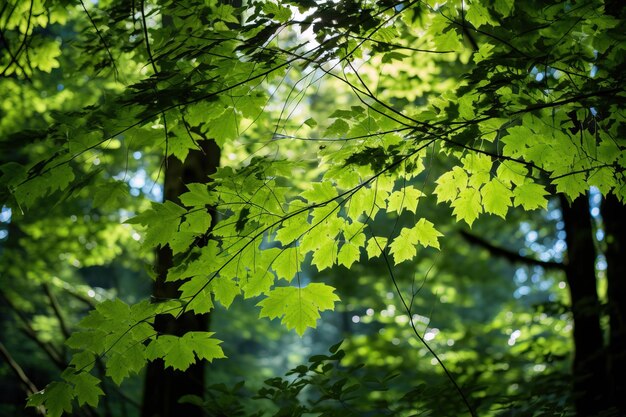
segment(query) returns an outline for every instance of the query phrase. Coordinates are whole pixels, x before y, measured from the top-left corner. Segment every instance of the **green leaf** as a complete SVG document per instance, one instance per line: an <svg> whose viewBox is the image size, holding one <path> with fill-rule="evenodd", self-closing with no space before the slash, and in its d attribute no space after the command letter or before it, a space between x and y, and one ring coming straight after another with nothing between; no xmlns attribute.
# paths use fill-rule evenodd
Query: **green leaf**
<svg viewBox="0 0 626 417"><path fill-rule="evenodd" d="M308 213L304 212L293 216L283 221L281 226L276 235L276 239L284 245L290 245L295 240L299 238L309 230L311 226L307 221Z"/></svg>
<svg viewBox="0 0 626 417"><path fill-rule="evenodd" d="M186 370L191 364L195 362L195 356L192 348L185 343L183 343L181 338L173 336L164 335L159 337L149 345L149 349L155 341L160 347L165 366L166 368L171 367L175 370ZM148 349L146 354L150 355L150 350Z"/></svg>
<svg viewBox="0 0 626 417"><path fill-rule="evenodd" d="M17 185L26 179L27 175L26 168L22 165L16 162L9 162L4 164L0 165L0 173L3 175L0 175L0 184L13 187Z"/></svg>
<svg viewBox="0 0 626 417"><path fill-rule="evenodd" d="M487 59L491 56L493 52L492 52L495 46L493 44L489 43L485 43L481 44L477 52L474 53L473 58L474 62L477 64Z"/></svg>
<svg viewBox="0 0 626 417"><path fill-rule="evenodd" d="M404 227L399 234L390 245L390 252L394 257L394 262L396 265L407 260L413 259L416 254L416 245L419 244L425 247L429 247L439 248L438 237L443 235L436 230L431 222L422 218L411 228Z"/></svg>
<svg viewBox="0 0 626 417"><path fill-rule="evenodd" d="M387 63L391 63L395 61L402 61L408 57L407 55L396 51L391 51L393 52L385 53L382 57L381 61L383 64Z"/></svg>
<svg viewBox="0 0 626 417"><path fill-rule="evenodd" d="M326 130L324 133L325 137L333 138L337 137L340 138L345 136L348 131L350 127L344 120L340 119L336 119Z"/></svg>
<svg viewBox="0 0 626 417"><path fill-rule="evenodd" d="M93 206L102 209L113 209L117 207L123 206L124 202L129 196L129 189L128 184L122 181L117 181L100 186L94 195Z"/></svg>
<svg viewBox="0 0 626 417"><path fill-rule="evenodd" d="M59 190L66 190L75 177L74 173L69 164L65 163L54 168L49 171L43 173L37 174L28 181L22 184L15 189L15 197L22 206L30 208L38 199L55 192Z"/></svg>
<svg viewBox="0 0 626 417"><path fill-rule="evenodd" d="M211 362L215 359L226 358L226 357L221 347L219 346L222 342L221 340L213 338L214 332L187 332L182 338L185 343L193 350L199 360L206 360Z"/></svg>
<svg viewBox="0 0 626 417"><path fill-rule="evenodd" d="M473 120L475 116L474 105L475 100L478 98L474 95L466 94L458 98L459 110L459 114L463 120Z"/></svg>
<svg viewBox="0 0 626 417"><path fill-rule="evenodd" d="M116 349L109 352L109 356L106 362L106 375L110 377L118 385L120 385L122 381L133 373L137 373L145 366L144 353L145 349L142 344L143 340L132 340L127 342L127 348L118 345ZM116 335L115 337L120 337Z"/></svg>
<svg viewBox="0 0 626 417"><path fill-rule="evenodd" d="M334 293L334 288L321 283L312 283L305 287L281 287L273 289L264 300L260 301L257 305L261 307L260 317L277 318L281 318L281 322L289 329L295 329L298 334L302 336L307 327L315 328L320 311L328 310L333 308L335 302L340 300Z"/></svg>
<svg viewBox="0 0 626 417"><path fill-rule="evenodd" d="M241 112L242 116L246 118L253 119L259 117L262 113L265 106L267 104L268 98L264 91L253 89L246 89L244 94L240 97L237 98L235 108L236 106L237 111Z"/></svg>
<svg viewBox="0 0 626 417"><path fill-rule="evenodd" d="M215 141L220 148L222 148L226 142L236 138L239 136L239 118L236 112L233 108L228 108L218 117L210 120L208 133Z"/></svg>
<svg viewBox="0 0 626 417"><path fill-rule="evenodd" d="M273 284L274 284L275 278L274 274L270 271L270 267L265 263L259 263L243 282L242 289L246 298L256 297L257 296L268 292Z"/></svg>
<svg viewBox="0 0 626 417"><path fill-rule="evenodd" d="M421 218L417 223L412 230L414 231L416 238L418 243L425 247L433 247L439 249L438 237L444 236L443 234L436 230L433 224L429 221L423 218Z"/></svg>
<svg viewBox="0 0 626 417"><path fill-rule="evenodd" d="M26 407L39 407L44 405L46 398L46 389L37 392L30 395L27 400L26 405Z"/></svg>
<svg viewBox="0 0 626 417"><path fill-rule="evenodd" d="M304 192L300 195L303 197L310 203L320 203L332 200L338 195L336 188L332 186L330 182L325 181L320 183L314 183L311 185L311 189Z"/></svg>
<svg viewBox="0 0 626 417"><path fill-rule="evenodd" d="M480 191L485 212L494 214L499 216L505 218L513 196L513 192L500 181L498 179L494 179L483 186Z"/></svg>
<svg viewBox="0 0 626 417"><path fill-rule="evenodd" d="M466 15L466 19L470 22L477 28L485 24L497 25L497 22L492 19L487 8L482 5L477 1L473 1L472 3L468 5Z"/></svg>
<svg viewBox="0 0 626 417"><path fill-rule="evenodd" d="M528 138L533 136L534 132L526 126L515 126L507 128L507 135L500 140L505 144L503 148L503 154L515 158L523 157L527 149L529 143Z"/></svg>
<svg viewBox="0 0 626 417"><path fill-rule="evenodd" d="M375 258L382 254L382 250L386 247L388 241L387 237L374 236L368 240L366 249L369 260Z"/></svg>
<svg viewBox="0 0 626 417"><path fill-rule="evenodd" d="M217 276L211 283L211 288L215 297L215 301L220 302L224 307L228 308L232 303L235 297L241 293L241 289L234 280L227 277Z"/></svg>
<svg viewBox="0 0 626 417"><path fill-rule="evenodd" d="M228 4L219 4L214 10L214 15L216 18L229 23L239 24L239 20L236 9L232 6Z"/></svg>
<svg viewBox="0 0 626 417"><path fill-rule="evenodd" d="M434 192L437 196L437 201L440 203L446 201L454 201L457 197L460 191L466 189L468 181L468 177L464 170L457 166L456 166L451 170L441 175L436 181L437 185Z"/></svg>
<svg viewBox="0 0 626 417"><path fill-rule="evenodd" d="M334 239L328 236L320 236L320 238L315 240L318 247L314 251L312 262L312 265L316 266L319 271L329 268L335 263L337 256L337 245Z"/></svg>
<svg viewBox="0 0 626 417"><path fill-rule="evenodd" d="M520 185L524 183L526 179L526 175L528 174L528 169L524 166L522 164L506 162L502 162L498 167L497 172L497 178L501 180L505 185L515 184L516 185Z"/></svg>
<svg viewBox="0 0 626 417"><path fill-rule="evenodd" d="M490 179L490 173L492 165L491 157L483 154L469 154L462 160L464 168L470 175L468 180L468 184L474 188L478 189Z"/></svg>
<svg viewBox="0 0 626 417"><path fill-rule="evenodd" d="M60 417L64 411L68 412L72 412L72 401L74 397L74 389L70 384L63 382L52 382L41 392L44 398L43 404L48 411L47 415L50 417ZM37 399L32 404L36 404L41 397L36 397Z"/></svg>
<svg viewBox="0 0 626 417"><path fill-rule="evenodd" d="M263 5L263 11L278 21L282 23L286 22L291 18L292 14L291 10L287 7L281 6L276 4L272 2L265 2Z"/></svg>
<svg viewBox="0 0 626 417"><path fill-rule="evenodd" d="M597 187L603 195L607 195L611 190L614 186L615 182L615 178L614 173L610 168L606 167L602 167L590 173L588 180L589 185Z"/></svg>
<svg viewBox="0 0 626 417"><path fill-rule="evenodd" d="M81 351L73 354L69 365L79 370L90 371L95 363L95 356L92 352L88 351ZM81 333L83 332L77 334L85 334L91 336L87 333Z"/></svg>
<svg viewBox="0 0 626 417"><path fill-rule="evenodd" d="M512 12L514 8L514 0L495 0L494 5L495 10L499 13L504 17L508 17Z"/></svg>
<svg viewBox="0 0 626 417"><path fill-rule="evenodd" d="M400 215L403 210L408 210L416 214L420 196L421 197L425 195L413 186L407 186L400 190L393 192L387 199L387 213L395 212Z"/></svg>
<svg viewBox="0 0 626 417"><path fill-rule="evenodd" d="M210 289L217 280L227 281L227 279L219 277L215 278L212 282L210 287L208 284L209 277L203 275L192 277L192 278L180 285L179 289L181 293L180 298L188 301L187 309L193 311L198 314L202 314L210 312L214 307Z"/></svg>
<svg viewBox="0 0 626 417"><path fill-rule="evenodd" d="M302 260L302 257L299 253L298 247L291 247L282 250L272 265L273 270L275 271L279 279L284 279L290 282L300 269L300 264Z"/></svg>
<svg viewBox="0 0 626 417"><path fill-rule="evenodd" d="M457 221L464 220L467 224L471 226L473 222L477 219L483 208L481 204L481 197L479 192L474 188L466 188L460 192L457 199L452 204L453 209L453 214L457 217Z"/></svg>
<svg viewBox="0 0 626 417"><path fill-rule="evenodd" d="M384 202L389 195L386 191L375 188L363 187L358 190L358 192L349 200L348 213L349 217L354 220L358 219L360 215L364 214L368 216L377 212L380 207L385 207L386 203Z"/></svg>
<svg viewBox="0 0 626 417"><path fill-rule="evenodd" d="M179 161L184 162L188 155L190 150L194 149L198 149L198 145L189 134L181 129L176 129L173 133L168 134L167 143L167 149L168 155L172 155L176 157Z"/></svg>
<svg viewBox="0 0 626 417"><path fill-rule="evenodd" d="M96 407L99 401L99 397L104 395L104 393L99 386L100 380L87 372L81 372L71 377L71 381L75 386L75 392L79 407L86 404Z"/></svg>
<svg viewBox="0 0 626 417"><path fill-rule="evenodd" d="M65 343L69 347L75 349L90 349L92 344L94 340L94 333L96 332L91 331L85 332L77 331L72 333ZM101 334L105 334L102 331ZM96 351L92 352L96 354Z"/></svg>
<svg viewBox="0 0 626 417"><path fill-rule="evenodd" d="M346 268L350 268L353 263L359 261L360 257L360 246L352 242L349 241L344 243L341 247L337 256L337 263L346 267Z"/></svg>
<svg viewBox="0 0 626 417"><path fill-rule="evenodd" d="M518 186L513 190L514 200L514 204L517 206L521 206L526 210L532 210L538 208L547 208L547 199L544 197L548 194L543 186L531 182L527 182Z"/></svg>
<svg viewBox="0 0 626 417"><path fill-rule="evenodd" d="M195 210L185 214L183 220L180 225L179 230L182 232L188 232L194 235L201 235L207 232L211 226L212 221L212 217L210 213L206 210Z"/></svg>
<svg viewBox="0 0 626 417"><path fill-rule="evenodd" d="M456 31L451 29L444 33L440 34L440 36L435 37L434 40L438 51L458 51L463 49L463 44L462 44L459 36Z"/></svg>
<svg viewBox="0 0 626 417"><path fill-rule="evenodd" d="M399 234L389 246L390 248L390 253L394 258L394 262L396 265L407 260L412 260L416 254L416 249L417 239L411 229L404 227Z"/></svg>
<svg viewBox="0 0 626 417"><path fill-rule="evenodd" d="M189 191L184 193L179 196L180 200L185 206L190 207L198 206L203 207L207 205L212 205L216 203L217 199L209 191L207 184L197 183L186 184L186 186Z"/></svg>
<svg viewBox="0 0 626 417"><path fill-rule="evenodd" d="M131 307L118 299L102 302L79 323L79 327L84 330L77 332L68 340L68 344L93 353L100 354L106 353L107 357L106 366L106 374L112 378L118 385L129 375L140 371L145 364L143 341L155 332L150 323L156 314L160 312L161 304L153 304L146 300L136 304ZM76 359L84 362L88 357Z"/></svg>
<svg viewBox="0 0 626 417"><path fill-rule="evenodd" d="M556 186L556 191L567 195L572 201L578 196L585 193L589 187L586 182L585 174L581 173L577 173L575 174L567 174L564 176L553 181Z"/></svg>
<svg viewBox="0 0 626 417"><path fill-rule="evenodd" d="M33 68L37 68L41 71L49 73L51 72L53 68L59 68L60 64L56 58L61 55L60 38L58 41L53 38L48 38L47 40L38 42L39 44L36 53L30 54L29 63ZM42 39L43 38L38 38L35 40Z"/></svg>
<svg viewBox="0 0 626 417"><path fill-rule="evenodd" d="M167 244L177 232L182 216L186 213L185 209L168 200L164 204L156 203L152 203L152 209L144 212L126 221L126 223L133 224L140 224L147 226L145 234L144 247L150 247L163 246Z"/></svg>

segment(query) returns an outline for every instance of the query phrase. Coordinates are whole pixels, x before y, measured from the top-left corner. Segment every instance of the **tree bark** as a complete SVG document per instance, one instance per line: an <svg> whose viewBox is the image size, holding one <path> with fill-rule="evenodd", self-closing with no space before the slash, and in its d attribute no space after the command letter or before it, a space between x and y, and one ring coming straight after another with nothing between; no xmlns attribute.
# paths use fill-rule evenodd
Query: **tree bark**
<svg viewBox="0 0 626 417"><path fill-rule="evenodd" d="M626 415L626 261L624 257L626 253L626 207L613 195L609 195L605 199L601 207L607 246L605 255L607 263L607 292L610 327L608 357L608 378L612 403L617 409L620 415Z"/></svg>
<svg viewBox="0 0 626 417"><path fill-rule="evenodd" d="M148 363L141 417L200 417L204 414L199 407L178 402L181 396L190 394L202 397L205 389L204 366L202 362L196 363L184 372L165 368L162 359ZM219 164L220 150L213 140L200 141L201 150L191 150L184 163L173 157L169 157L165 171L164 192L164 199L180 204L179 196L186 191L185 185L194 182L204 183L208 181L208 176L216 171ZM160 334L168 334L180 336L191 331L207 331L209 324L209 315L198 315L188 312L176 319L169 315L156 316L154 328ZM156 299L179 297L179 282L165 282L168 269L173 265L172 250L168 246L157 249L156 268L157 276L153 292ZM216 214L212 211L213 222Z"/></svg>
<svg viewBox="0 0 626 417"><path fill-rule="evenodd" d="M606 357L603 342L603 335L600 323L600 303L597 292L595 270L596 253L592 231L588 197L584 195L579 197L570 204L561 195L561 206L566 233L567 253L566 276L570 290L573 321L574 358L573 365L573 387L576 412L579 417L586 417L594 415L607 408Z"/></svg>

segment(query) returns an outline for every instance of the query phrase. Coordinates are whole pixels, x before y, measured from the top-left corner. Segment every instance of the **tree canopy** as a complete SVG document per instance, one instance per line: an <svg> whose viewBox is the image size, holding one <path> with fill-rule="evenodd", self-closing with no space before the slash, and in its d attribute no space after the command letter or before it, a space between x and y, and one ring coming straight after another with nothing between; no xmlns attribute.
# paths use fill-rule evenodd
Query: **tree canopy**
<svg viewBox="0 0 626 417"><path fill-rule="evenodd" d="M325 401L357 391L362 415L418 415L421 407L453 415L620 415L625 412L626 290L623 285L626 200L625 50L624 11L619 1L355 1L242 1L9 0L0 6L0 121L1 271L3 304L47 356L64 368L44 389L27 388L29 406L54 417L67 413L97 413L110 381L117 386L157 362L174 371L187 371L194 363L227 361L229 347L214 320L183 324L182 319L237 308L238 300L251 300L259 320L274 319L301 336L317 326L324 311L353 312L352 323L376 319L382 332L369 330L343 344L352 352L344 369L344 351L334 344L328 356L313 356L308 366L294 368L287 379L271 378L257 395L276 404L278 416L346 412L301 405L303 392L318 392ZM398 357L422 350L421 361L433 359L449 393L442 397L410 370L402 401L377 409L374 401L383 397L390 379L378 379L379 386L360 391L347 385L351 377L362 384L370 367L389 370L360 348L385 346L389 366L398 343ZM497 408L502 399L482 385L495 385L500 371L511 384L528 370L558 358L564 376L573 350L572 380L549 405L509 401L510 414ZM508 331L502 352L472 335L472 321ZM448 339L438 342L428 312L438 303L455 305L441 322L449 323ZM186 401L210 413L214 404L191 392ZM146 282L136 278L147 271L156 283L152 296L145 295ZM455 351L488 353L489 361L452 355ZM517 303L536 284L536 299ZM528 344L515 350L524 325ZM365 369L346 372L360 360ZM431 399L455 397L449 405Z"/></svg>

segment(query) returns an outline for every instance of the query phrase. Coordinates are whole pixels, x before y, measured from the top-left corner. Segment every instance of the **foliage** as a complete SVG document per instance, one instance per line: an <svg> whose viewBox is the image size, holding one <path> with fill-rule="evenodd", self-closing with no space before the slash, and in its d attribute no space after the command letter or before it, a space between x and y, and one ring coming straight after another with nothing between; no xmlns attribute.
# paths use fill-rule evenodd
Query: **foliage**
<svg viewBox="0 0 626 417"><path fill-rule="evenodd" d="M572 201L592 188L626 201L623 68L626 44L622 17L598 0L553 2L499 0L494 2L366 1L288 2L250 1L239 7L216 1L147 2L105 1L75 5L59 0L8 1L3 10L2 42L8 47L0 56L1 88L12 95L1 105L3 147L13 150L1 159L0 196L21 236L18 250L43 254L36 265L20 263L6 267L6 277L29 275L27 286L64 274L75 284L77 271L59 266L58 258L86 266L109 265L132 247L134 265L150 259L154 247L171 247L175 261L165 280L180 283L180 298L127 302L118 298L98 303L64 344L75 352L60 379L29 398L29 406L44 406L53 417L71 410L74 402L96 406L104 391L93 366L103 359L106 376L117 385L155 359L163 359L167 367L184 370L196 360L212 360L227 356L212 332L189 333L179 336L156 334L152 325L158 314L209 313L216 303L228 308L237 297L254 300L261 317L276 318L301 335L345 295L326 282L310 278L338 268L358 269L360 264L379 262L391 279L414 339L434 353L416 328L413 307L416 291L397 273L444 246L448 225L436 210L449 209L456 222L471 227L550 206L550 197L562 194ZM179 201L149 202L162 196L157 184L169 156L183 161L203 140L214 140L228 159L208 183L189 183ZM338 356L317 359L305 372L295 370L296 382L274 379L260 396L302 407L293 398L310 384L336 401L342 398L346 384L325 376L323 362L339 360ZM33 303L17 285L10 296L25 304ZM70 236L88 237L95 250L86 250ZM47 234L63 238L58 245L38 238ZM136 232L142 232L142 249L134 247ZM307 378L321 366L321 381ZM133 187L142 171L145 185ZM411 287L411 299L402 296L406 286Z"/></svg>
<svg viewBox="0 0 626 417"><path fill-rule="evenodd" d="M450 416L455 411L440 398L447 396L445 383L433 384L420 383L400 397L392 390L393 382L401 375L390 373L380 376L370 370L363 363L344 365L346 352L339 348L340 343L330 348L330 355L315 355L309 358L307 364L301 364L287 372L285 376L267 379L255 395L247 389L242 381L230 387L223 384L216 384L209 387L209 399L205 400L196 396L185 396L181 401L191 403L203 408L208 416L300 416L317 413L322 416L360 416L411 415L431 415L433 409ZM540 417L569 415L563 398L547 396L537 390L563 384L563 375L558 374L540 377L533 393L514 396L500 400L498 408L509 415L531 415Z"/></svg>
<svg viewBox="0 0 626 417"><path fill-rule="evenodd" d="M251 399L257 411L247 411L243 405L246 394L243 381L229 389L223 384L210 386L210 390L220 400L203 402L199 397L188 396L181 400L194 403L204 408L208 415L215 416L223 415L236 416L257 416L268 415L264 410L274 409L272 416L299 416L315 413L326 416L394 415L394 409L401 409L398 405L394 406L384 399L366 401L366 397L375 398L376 394L384 393L388 388L388 381L393 379L397 375L389 375L381 381L373 375L362 375L363 364L346 366L340 362L346 353L339 348L340 343L330 347L330 355L316 355L309 358L308 363L297 366L286 373L285 377L277 377L265 380L263 385Z"/></svg>

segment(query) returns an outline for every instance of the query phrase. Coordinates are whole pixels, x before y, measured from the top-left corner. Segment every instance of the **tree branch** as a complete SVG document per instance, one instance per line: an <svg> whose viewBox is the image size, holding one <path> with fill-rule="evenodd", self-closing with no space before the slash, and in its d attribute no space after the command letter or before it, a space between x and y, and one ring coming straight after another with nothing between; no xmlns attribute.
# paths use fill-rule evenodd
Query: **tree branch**
<svg viewBox="0 0 626 417"><path fill-rule="evenodd" d="M27 376L20 365L16 362L10 353L6 348L2 342L0 342L0 355L16 376L20 381L27 395L33 394L39 391L37 388ZM42 406L38 406L37 410L40 414L45 416L45 410Z"/></svg>
<svg viewBox="0 0 626 417"><path fill-rule="evenodd" d="M67 365L63 359L61 354L53 345L44 342L39 339L36 332L32 327L27 317L16 307L12 303L1 291L0 293L0 297L9 308L22 321L23 327L22 329L25 335L35 342L48 356L51 360L59 369L63 370Z"/></svg>
<svg viewBox="0 0 626 417"><path fill-rule="evenodd" d="M539 266L545 269L552 269L563 270L565 267L564 263L552 261L543 261L521 255L508 249L498 247L484 239L462 229L461 233L462 237L470 243L474 244L488 250L491 254L505 259L512 263L521 263L532 266Z"/></svg>
<svg viewBox="0 0 626 417"><path fill-rule="evenodd" d="M53 293L52 293L48 284L44 284L43 287L45 293L48 299L56 317L59 323L59 325L63 335L66 339L70 337L71 334L64 318L57 300Z"/></svg>

